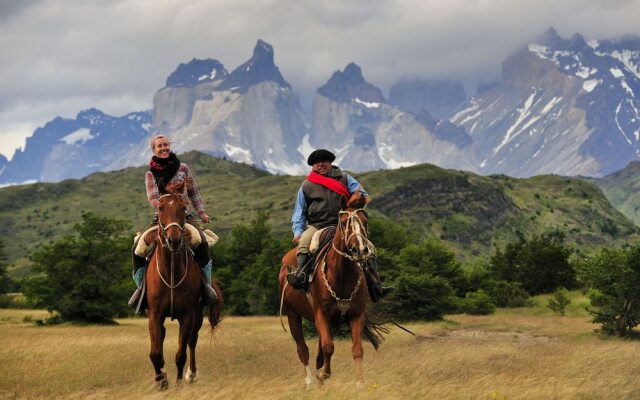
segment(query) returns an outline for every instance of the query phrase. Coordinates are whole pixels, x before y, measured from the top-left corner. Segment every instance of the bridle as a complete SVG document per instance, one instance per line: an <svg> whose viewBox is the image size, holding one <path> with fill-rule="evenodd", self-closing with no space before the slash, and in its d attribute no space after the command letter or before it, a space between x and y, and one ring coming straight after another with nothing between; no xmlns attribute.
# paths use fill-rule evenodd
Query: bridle
<svg viewBox="0 0 640 400"><path fill-rule="evenodd" d="M171 253L178 252L182 252L184 245L184 240L185 230L184 225L185 224L181 225L176 222L172 222L164 226L160 220L158 217L158 225L160 229L159 235L161 239L161 243L163 247L167 248ZM166 233L168 229L173 226L178 228L180 232L180 245L177 250L173 250L171 246L169 245L168 240ZM165 194L161 196L160 195L159 199L172 196L171 194Z"/></svg>
<svg viewBox="0 0 640 400"><path fill-rule="evenodd" d="M337 229L341 231L344 247L347 248L350 239L355 236L358 241L358 249L364 248L368 248L368 240L365 227L362 221L358 217L357 213L360 211L364 212L364 208L359 208L351 211L345 210L339 211L339 215L347 214L347 219L343 223L339 218L338 222ZM342 256L352 261L361 262L366 260L370 256L367 254L363 254L360 252L354 256L338 250L333 242L332 244L333 250ZM351 233L347 236L345 233L350 231Z"/></svg>
<svg viewBox="0 0 640 400"><path fill-rule="evenodd" d="M360 252L356 256L345 253L339 250L332 241L332 246L333 250L345 258L354 262L359 271L356 285L348 298L339 298L329 283L324 270L326 259L323 258L319 267L323 282L330 295L336 302L337 307L343 317L350 307L353 299L357 293L359 291L364 273L362 263L371 255ZM349 240L353 237L357 237L359 249L368 248L368 240L363 222L358 218L357 213L360 211L364 212L364 208L359 208L351 211L345 210L340 211L339 215L347 214L347 219L343 223L339 218L337 228L341 233L343 240L344 247L347 248ZM351 234L347 236L345 234L351 227Z"/></svg>
<svg viewBox="0 0 640 400"><path fill-rule="evenodd" d="M193 250L188 246L184 246L185 227L176 222L172 222L164 226L158 217L159 235L161 239L161 245L171 253L170 272L170 282L167 282L162 274L159 267L158 256L156 256L156 269L161 280L170 290L170 314L173 321L174 295L173 290L182 284L187 277L188 269L188 262L189 252L193 258ZM177 250L173 250L169 244L166 232L171 226L176 226L180 232L180 244ZM175 284L175 255L184 252L185 256L185 265L183 277ZM163 194L159 199L165 197L172 196L171 194Z"/></svg>

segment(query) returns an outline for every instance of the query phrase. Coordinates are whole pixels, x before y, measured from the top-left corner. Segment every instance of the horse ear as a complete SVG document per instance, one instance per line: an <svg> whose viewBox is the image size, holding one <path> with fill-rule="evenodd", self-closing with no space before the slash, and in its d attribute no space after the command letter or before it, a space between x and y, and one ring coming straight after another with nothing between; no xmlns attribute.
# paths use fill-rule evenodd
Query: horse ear
<svg viewBox="0 0 640 400"><path fill-rule="evenodd" d="M162 179L160 179L157 183L158 190L161 195L169 194L168 193L167 189Z"/></svg>
<svg viewBox="0 0 640 400"><path fill-rule="evenodd" d="M344 210L348 208L348 199L345 195L341 195L340 202L340 207L343 211Z"/></svg>

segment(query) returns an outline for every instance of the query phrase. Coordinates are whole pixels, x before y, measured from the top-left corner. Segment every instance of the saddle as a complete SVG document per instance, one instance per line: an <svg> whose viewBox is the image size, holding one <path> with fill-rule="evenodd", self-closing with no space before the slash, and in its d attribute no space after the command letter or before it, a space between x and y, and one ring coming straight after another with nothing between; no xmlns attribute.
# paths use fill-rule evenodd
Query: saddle
<svg viewBox="0 0 640 400"><path fill-rule="evenodd" d="M320 261L329 248L336 231L336 226L330 226L319 230L313 235L309 249L309 253L311 256L307 263L311 263L312 267L309 274L309 283L313 281L314 275Z"/></svg>

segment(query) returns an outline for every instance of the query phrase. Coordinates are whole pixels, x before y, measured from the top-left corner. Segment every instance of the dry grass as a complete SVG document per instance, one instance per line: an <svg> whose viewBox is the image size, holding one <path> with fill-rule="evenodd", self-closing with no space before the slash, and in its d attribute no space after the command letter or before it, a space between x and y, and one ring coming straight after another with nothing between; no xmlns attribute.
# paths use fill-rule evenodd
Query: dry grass
<svg viewBox="0 0 640 400"><path fill-rule="evenodd" d="M167 370L171 377L171 388L160 394L153 387L153 371L148 358L148 338L145 318L121 320L119 326L71 326L38 327L22 322L25 315L41 316L38 311L0 310L0 398L23 398L108 399L114 398L187 399L250 398L317 399L388 398L463 399L640 399L638 342L630 340L604 339L592 333L593 327L586 316L558 317L525 309L521 310L499 310L495 315L479 317L455 315L440 323L412 323L407 326L419 335L414 338L394 328L377 354L369 345L365 349L365 388L356 389L349 341L339 341L335 352L332 378L321 387L303 391L303 372L296 355L292 338L282 331L278 319L273 317L227 318L213 338L203 328L198 352L200 379L195 385L176 388L173 355L176 349L177 323L169 322L166 346ZM310 347L315 358L316 341L311 339Z"/></svg>

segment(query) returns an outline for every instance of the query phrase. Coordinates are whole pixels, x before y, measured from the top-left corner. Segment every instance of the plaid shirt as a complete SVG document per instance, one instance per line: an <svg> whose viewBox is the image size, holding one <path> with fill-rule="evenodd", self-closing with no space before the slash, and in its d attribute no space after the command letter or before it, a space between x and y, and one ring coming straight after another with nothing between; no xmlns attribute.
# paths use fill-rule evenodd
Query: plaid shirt
<svg viewBox="0 0 640 400"><path fill-rule="evenodd" d="M183 199L188 205L190 200L197 214L202 218L205 213L203 202L194 179L187 164L181 163L174 177L169 182L169 184L179 184L186 180L186 189L182 194ZM160 194L156 183L151 171L147 171L145 178L147 196L150 204L155 209L156 215Z"/></svg>

